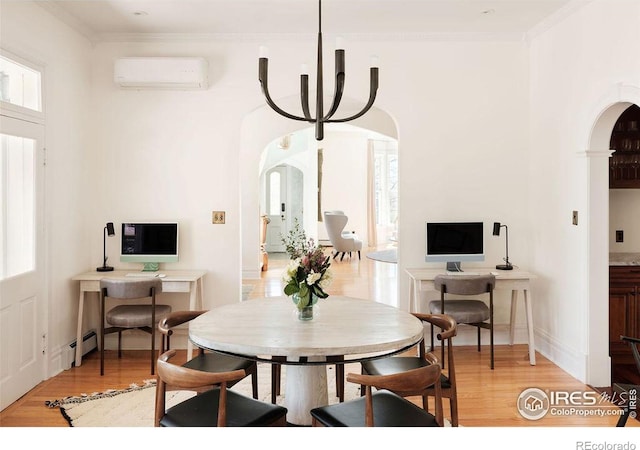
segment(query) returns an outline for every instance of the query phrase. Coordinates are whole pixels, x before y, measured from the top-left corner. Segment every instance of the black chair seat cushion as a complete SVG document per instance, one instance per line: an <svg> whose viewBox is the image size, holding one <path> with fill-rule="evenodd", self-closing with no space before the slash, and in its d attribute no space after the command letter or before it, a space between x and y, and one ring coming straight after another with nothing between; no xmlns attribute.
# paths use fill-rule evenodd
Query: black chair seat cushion
<svg viewBox="0 0 640 450"><path fill-rule="evenodd" d="M381 359L369 361L361 363L362 369L364 374L373 375L387 375L404 372L430 365L428 362L418 357L390 357ZM442 389L450 388L451 386L448 378L444 374L440 377Z"/></svg>
<svg viewBox="0 0 640 450"><path fill-rule="evenodd" d="M433 314L439 314L444 313L454 318L457 323L466 324L480 323L490 319L490 311L488 306L481 300L445 300L444 305L444 312L441 312L441 300L434 300L429 303L429 311Z"/></svg>
<svg viewBox="0 0 640 450"><path fill-rule="evenodd" d="M137 305L120 305L113 308L106 313L106 320L108 324L117 327L127 328L152 327L152 313L153 309L152 305L145 305L139 304ZM156 322L160 322L163 318L171 312L171 306L167 305L156 304L155 308Z"/></svg>
<svg viewBox="0 0 640 450"><path fill-rule="evenodd" d="M395 394L385 390L380 390L372 394L373 401L374 421L374 427L435 427L439 426L432 414L428 413L421 408ZM365 396L346 402L312 409L310 412L312 416L325 426L332 427L365 427Z"/></svg>
<svg viewBox="0 0 640 450"><path fill-rule="evenodd" d="M193 397L167 410L165 415L160 421L160 425L164 427L217 427L218 405L220 389L215 388ZM251 427L268 426L286 415L287 409L281 406L252 399L231 390L227 390L227 427Z"/></svg>
<svg viewBox="0 0 640 450"><path fill-rule="evenodd" d="M242 358L212 352L198 355L184 364L183 367L206 372L228 372L243 369L247 369L255 364L253 361Z"/></svg>

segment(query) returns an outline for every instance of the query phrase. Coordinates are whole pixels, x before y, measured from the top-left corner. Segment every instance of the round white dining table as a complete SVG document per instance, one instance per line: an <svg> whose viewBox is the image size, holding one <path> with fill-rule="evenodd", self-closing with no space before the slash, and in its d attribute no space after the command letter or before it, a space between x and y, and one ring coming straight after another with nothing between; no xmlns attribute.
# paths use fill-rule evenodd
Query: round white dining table
<svg viewBox="0 0 640 450"><path fill-rule="evenodd" d="M296 307L289 297L275 297L250 300L213 308L189 323L189 338L198 347L243 357L269 361L278 356L278 363L287 364L285 395L285 405L288 409L287 422L298 425L311 425L310 409L328 404L326 364L336 363L334 357L343 357L346 363L387 356L400 352L418 343L423 337L423 325L416 317L395 307L367 300L337 296L321 299L314 307L314 318L309 321L298 320Z"/></svg>

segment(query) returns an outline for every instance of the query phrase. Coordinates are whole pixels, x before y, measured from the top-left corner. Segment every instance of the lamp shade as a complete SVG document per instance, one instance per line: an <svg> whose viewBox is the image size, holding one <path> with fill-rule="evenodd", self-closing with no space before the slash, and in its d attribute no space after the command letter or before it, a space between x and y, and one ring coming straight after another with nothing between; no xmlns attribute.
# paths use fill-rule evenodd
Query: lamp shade
<svg viewBox="0 0 640 450"><path fill-rule="evenodd" d="M493 227L493 235L495 236L499 236L500 234L500 230L501 224L498 222L494 222Z"/></svg>

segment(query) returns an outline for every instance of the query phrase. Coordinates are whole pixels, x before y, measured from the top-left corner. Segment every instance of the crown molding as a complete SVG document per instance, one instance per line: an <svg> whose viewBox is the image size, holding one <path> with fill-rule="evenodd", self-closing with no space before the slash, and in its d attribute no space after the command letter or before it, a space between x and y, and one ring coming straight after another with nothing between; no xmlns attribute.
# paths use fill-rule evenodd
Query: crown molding
<svg viewBox="0 0 640 450"><path fill-rule="evenodd" d="M94 34L90 39L94 42L209 42L236 42L261 43L266 41L315 42L317 35L308 33L303 34L289 33L104 33L102 34ZM360 34L338 34L351 42L470 42L521 42L525 40L525 33L516 32L496 33L462 33L440 32L428 33L382 33ZM330 39L332 34L324 33L324 37Z"/></svg>
<svg viewBox="0 0 640 450"><path fill-rule="evenodd" d="M526 41L528 42L544 33L574 14L579 10L595 0L572 0L542 21L530 29L526 34Z"/></svg>

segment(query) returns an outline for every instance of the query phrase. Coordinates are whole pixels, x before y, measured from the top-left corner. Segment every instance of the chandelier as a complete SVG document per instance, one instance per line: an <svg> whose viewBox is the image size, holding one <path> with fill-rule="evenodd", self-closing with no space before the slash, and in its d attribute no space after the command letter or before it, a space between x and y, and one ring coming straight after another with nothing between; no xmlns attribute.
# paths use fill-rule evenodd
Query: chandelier
<svg viewBox="0 0 640 450"><path fill-rule="evenodd" d="M323 74L321 16L321 0L319 0L317 50L316 100L315 117L312 117L309 107L309 90L308 86L309 76L304 69L300 76L301 98L303 117L288 113L276 105L269 94L268 85L268 59L265 48L261 46L259 61L259 81L267 103L276 113L293 120L304 121L315 124L315 138L319 141L324 138L324 123L330 123L347 122L358 118L365 114L372 106L375 100L378 87L378 65L376 61L372 61L372 67L370 67L370 92L368 102L360 112L348 117L337 119L333 118L340 104L344 90L345 72L345 50L341 48L335 48L335 91L331 107L328 112L324 114L323 93Z"/></svg>

